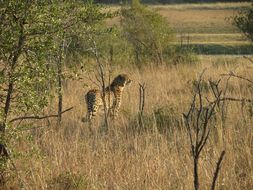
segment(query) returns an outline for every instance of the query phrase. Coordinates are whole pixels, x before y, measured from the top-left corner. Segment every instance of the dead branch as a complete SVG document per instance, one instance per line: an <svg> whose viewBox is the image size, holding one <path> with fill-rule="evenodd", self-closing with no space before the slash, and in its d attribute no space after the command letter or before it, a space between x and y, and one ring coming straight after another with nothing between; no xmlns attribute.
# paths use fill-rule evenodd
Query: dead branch
<svg viewBox="0 0 253 190"><path fill-rule="evenodd" d="M143 130L144 125L143 120L143 115L145 103L145 92L146 86L144 82L143 84L139 83L139 112L138 117L139 125Z"/></svg>
<svg viewBox="0 0 253 190"><path fill-rule="evenodd" d="M219 86L221 79L220 79L216 82L212 82L214 81L209 80L209 82L212 92L216 99L219 97L220 97L220 96L222 92L222 90L219 90Z"/></svg>
<svg viewBox="0 0 253 190"><path fill-rule="evenodd" d="M146 85L144 82L143 84L139 83L139 112L142 117L144 109L145 103L145 93Z"/></svg>
<svg viewBox="0 0 253 190"><path fill-rule="evenodd" d="M247 78L242 76L236 75L232 72L228 73L230 74L221 74L221 76L226 76L238 78L249 82L249 83L253 84L253 81Z"/></svg>
<svg viewBox="0 0 253 190"><path fill-rule="evenodd" d="M219 172L222 160L223 160L225 154L225 150L223 150L221 154L217 163L213 178L211 190L214 190L215 189L215 185Z"/></svg>
<svg viewBox="0 0 253 190"><path fill-rule="evenodd" d="M109 126L108 115L108 108L106 100L106 92L105 75L104 66L101 62L100 59L100 55L99 55L96 43L96 41L91 37L93 45L93 49L92 53L94 54L97 64L98 68L97 69L98 77L95 73L95 76L97 80L100 84L102 88L102 98L104 110L104 116L105 126L105 130L107 131Z"/></svg>
<svg viewBox="0 0 253 190"><path fill-rule="evenodd" d="M200 74L200 76L197 85L196 92L194 93L192 102L188 112L184 114L183 115L185 122L185 124L190 142L191 151L193 159L194 168L194 189L197 190L199 189L199 176L198 171L200 154L205 146L209 137L212 126L210 126L210 121L215 112L214 112L218 102L219 102L222 91L219 90L218 85L220 81L216 83L209 81L212 91L216 99L212 104L204 105L203 98L203 94L201 84L202 80L205 70Z"/></svg>
<svg viewBox="0 0 253 190"><path fill-rule="evenodd" d="M210 80L209 81L210 86L215 100L211 102L209 100L209 105L211 105L215 103L217 103L218 107L221 108L222 114L222 119L224 122L225 116L224 108L226 102L241 102L242 104L247 103L252 103L253 101L253 99L247 98L228 97L227 95L229 80L233 77L241 79L244 81L248 82L253 85L253 81L245 77L238 75L236 75L232 72L231 72L227 74L223 74L220 76L225 77L223 76L227 77L226 82L226 84L224 90L220 90L219 84L221 80L220 78L217 83ZM219 95L219 99L218 97ZM221 107L220 105L221 103Z"/></svg>
<svg viewBox="0 0 253 190"><path fill-rule="evenodd" d="M209 103L209 105L215 104L217 103L229 101L236 102L242 102L253 103L253 99L243 98L226 97L222 97L220 98L215 100Z"/></svg>
<svg viewBox="0 0 253 190"><path fill-rule="evenodd" d="M49 118L58 117L58 114L51 114L53 115L41 116L28 116L18 117L11 120L8 122L12 123L16 121L21 120L33 119L40 120ZM65 113L73 109L75 107L71 107L61 112L61 114Z"/></svg>
<svg viewBox="0 0 253 190"><path fill-rule="evenodd" d="M218 107L222 110L222 119L225 118L224 113L224 105L228 102L240 102L243 106L245 102L246 103L253 103L253 99L248 98L244 97L243 98L231 97L227 95L229 79L233 78L237 78L253 85L253 81L246 77L234 74L233 72L226 74L221 74L222 78L217 81L213 81L209 80L209 86L211 90L214 100L210 102L206 97L208 103L204 105L203 100L203 94L201 84L204 71L203 71L200 76L197 84L196 91L193 96L193 99L188 112L184 113L183 115L185 122L186 131L189 138L193 160L194 168L194 189L197 190L199 189L198 166L199 165L198 161L201 153L206 144L213 126L209 124L212 117L215 113L215 108ZM225 149L221 153L216 166L213 176L211 188L213 190L215 189L215 184L217 180L220 171L221 163L223 159L225 154ZM223 79L226 79L225 88L221 89L220 84ZM253 60L250 59L252 63L253 63Z"/></svg>

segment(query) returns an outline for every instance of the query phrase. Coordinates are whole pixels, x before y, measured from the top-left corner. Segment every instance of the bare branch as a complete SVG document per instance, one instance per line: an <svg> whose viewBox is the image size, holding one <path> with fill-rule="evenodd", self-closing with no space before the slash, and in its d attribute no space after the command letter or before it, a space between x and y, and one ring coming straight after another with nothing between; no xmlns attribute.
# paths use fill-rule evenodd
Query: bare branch
<svg viewBox="0 0 253 190"><path fill-rule="evenodd" d="M187 130L188 136L190 140L192 156L194 165L193 169L194 169L193 175L194 179L194 189L197 190L199 189L199 176L198 172L199 162L200 155L202 151L206 144L210 134L212 126L209 124L212 116L214 115L215 108L219 102L222 92L219 88L220 79L218 82L213 82L209 80L210 85L215 98L215 101L205 105L203 99L203 90L201 84L203 76L205 69L200 75L196 88L195 94L193 96L193 100L191 104L190 108L187 114L183 114L185 121L185 125Z"/></svg>
<svg viewBox="0 0 253 190"><path fill-rule="evenodd" d="M39 120L50 118L54 117L58 117L58 114L52 114L54 115L40 116L28 116L18 117L13 119L9 121L10 123L20 120L34 119ZM73 109L75 107L71 107L61 112L61 114L62 114L69 111Z"/></svg>
<svg viewBox="0 0 253 190"><path fill-rule="evenodd" d="M196 154L199 155L201 152L206 143L210 133L210 129L209 127L207 134L204 134L205 136L203 141L202 144L200 144L199 148Z"/></svg>
<svg viewBox="0 0 253 190"><path fill-rule="evenodd" d="M214 173L212 184L211 190L214 190L215 189L215 185L219 172L222 160L223 160L225 154L225 150L223 150L221 154L217 163L215 172Z"/></svg>
<svg viewBox="0 0 253 190"><path fill-rule="evenodd" d="M145 83L141 84L140 82L139 85L139 111L142 117L143 113L145 104L145 91L146 87Z"/></svg>
<svg viewBox="0 0 253 190"><path fill-rule="evenodd" d="M92 40L93 45L93 49L92 53L94 54L96 61L96 62L98 66L97 72L99 76L95 75L96 78L100 84L102 88L102 98L104 109L104 118L106 130L107 131L109 126L108 115L108 110L109 106L107 106L106 97L105 98L106 92L105 75L104 66L101 62L100 59L100 55L99 55L97 47L96 42L91 35L90 39Z"/></svg>
<svg viewBox="0 0 253 190"><path fill-rule="evenodd" d="M194 147L193 140L190 127L189 120L188 116L184 114L183 115L185 120L185 124L187 129L188 136L189 135L191 147L192 156L196 155L195 154L195 150Z"/></svg>
<svg viewBox="0 0 253 190"><path fill-rule="evenodd" d="M253 81L249 79L242 76L236 75L232 72L228 74L221 74L221 76L228 76L237 78L247 81L252 84L253 84Z"/></svg>
<svg viewBox="0 0 253 190"><path fill-rule="evenodd" d="M239 98L227 97L223 97L219 99L217 99L214 101L209 103L209 105L215 104L219 102L231 101L234 102L245 102L252 103L253 101L253 99L243 98Z"/></svg>
<svg viewBox="0 0 253 190"><path fill-rule="evenodd" d="M145 83L141 84L140 82L139 85L139 112L138 117L139 121L139 125L142 129L144 126L143 119L143 115L145 103L145 87L146 89Z"/></svg>
<svg viewBox="0 0 253 190"><path fill-rule="evenodd" d="M222 91L223 90L219 90L219 84L221 80L220 78L217 82L214 82L210 80L209 81L210 86L214 96L215 96L216 99L221 95Z"/></svg>

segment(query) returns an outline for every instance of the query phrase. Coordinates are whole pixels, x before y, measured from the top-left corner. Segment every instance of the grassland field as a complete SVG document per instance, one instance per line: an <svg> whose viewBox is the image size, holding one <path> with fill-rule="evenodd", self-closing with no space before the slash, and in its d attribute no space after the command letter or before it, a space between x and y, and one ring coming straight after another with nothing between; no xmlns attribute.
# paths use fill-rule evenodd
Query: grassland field
<svg viewBox="0 0 253 190"><path fill-rule="evenodd" d="M161 5L147 6L157 12L166 18L174 31L176 32L177 36L175 43L182 43L184 46L189 44L195 49L198 54L210 55L223 54L247 54L252 54L253 49L249 42L232 23L233 21L233 17L237 14L239 9L240 10L244 9L251 4L247 3L219 3L187 4L165 5ZM119 24L119 18L115 18L107 22L110 24ZM120 8L116 6L110 9L115 10Z"/></svg>
<svg viewBox="0 0 253 190"><path fill-rule="evenodd" d="M91 88L97 87L87 77L87 73L83 73L83 81L65 81L63 96L63 108L74 106L74 109L64 114L61 126L57 128L56 119L49 119L45 121L36 121L32 123L33 128L21 130L22 134L27 140L18 137L9 145L18 152L14 161L17 171L18 177L10 178L7 185L9 189L76 189L99 190L189 190L194 189L193 182L193 163L187 131L183 124L182 113L188 112L193 96L193 90L201 72L206 69L204 76L204 85L208 85L208 80L217 80L222 78L221 86L223 90L227 85L227 94L232 97L253 99L253 87L251 83L237 78L231 78L227 84L227 78L220 75L232 72L245 77L253 81L253 64L242 56L251 54L251 45L231 23L228 18L234 15L239 9L247 7L250 3L219 3L215 4L191 4L150 6L165 17L177 33L178 44L184 34L184 44L199 48L197 53L201 62L194 64L181 64L168 66L164 65L160 66L149 65L140 69L134 66L113 66L112 77L120 73L128 73L134 82L125 90L119 115L116 121L110 121L110 126L107 134L100 131L103 124L103 111L99 114L92 125L93 133L89 132L88 124L80 121L87 111L84 101L84 94ZM242 189L249 190L253 189L253 110L252 103L228 102L225 106L225 118L218 109L216 119L210 124L213 126L208 140L199 161L200 190L210 189L212 179L217 160L222 150L226 152L217 181L217 190L237 190ZM137 119L139 108L139 83L146 82L146 97L144 111L144 124L147 130L137 131L138 127ZM213 97L210 89L206 88L204 92L205 102ZM56 111L56 102L53 101L44 114ZM108 21L112 24L117 24L118 18ZM21 125L17 122L17 127Z"/></svg>

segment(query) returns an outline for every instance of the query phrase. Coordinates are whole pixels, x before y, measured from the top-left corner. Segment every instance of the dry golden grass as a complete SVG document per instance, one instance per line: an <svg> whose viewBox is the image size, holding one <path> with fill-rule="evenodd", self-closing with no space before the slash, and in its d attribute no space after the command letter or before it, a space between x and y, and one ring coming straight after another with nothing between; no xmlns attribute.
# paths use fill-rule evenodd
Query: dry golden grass
<svg viewBox="0 0 253 190"><path fill-rule="evenodd" d="M75 185L79 184L79 189L115 190L126 189L193 189L193 162L191 157L189 141L185 130L181 123L176 129L173 123L168 123L164 127L172 130L166 133L160 133L155 122L148 122L150 130L137 133L133 126L133 119L138 112L138 82L146 82L147 87L146 92L145 115L153 117L155 109L166 107L173 109L174 113L168 113L167 117L175 117L180 121L183 112L188 110L192 97L192 85L204 68L207 68L205 79L218 79L221 73L226 73L232 70L242 75L252 79L253 69L249 69L250 64L242 58L220 57L201 57L201 63L194 65L187 65L152 67L148 66L139 70L133 67L125 68L114 68L114 75L121 72L130 74L134 82L131 87L127 88L124 94L120 115L115 123L111 123L108 134L101 132L102 114L98 116L93 126L94 134L90 134L87 124L80 122L86 111L84 100L84 94L89 88L81 88L85 82L93 85L87 80L76 82L71 81L65 86L64 95L64 107L74 106L74 109L63 116L62 124L58 130L54 129L56 125L54 120L33 124L43 127L23 132L23 135L33 135L31 142L17 140L11 145L17 147L19 151L29 153L35 152L35 156L22 157L15 160L20 178L8 182L16 189L20 188L22 183L24 189L75 189ZM229 103L226 121L222 122L218 115L215 125L200 160L200 189L209 189L215 165L221 151L225 149L226 153L217 183L217 189L253 189L253 152L252 117L249 110L253 107L245 104L243 108L240 103ZM246 83L233 78L229 87L230 93L235 96L252 98L252 90Z"/></svg>
<svg viewBox="0 0 253 190"><path fill-rule="evenodd" d="M181 33L227 33L236 32L237 30L231 24L227 19L233 15L234 15L235 11L233 10L188 10L160 9L159 8L158 12L167 19L176 32Z"/></svg>
<svg viewBox="0 0 253 190"><path fill-rule="evenodd" d="M238 31L231 23L231 17L235 16L239 9L243 9L251 5L249 3L206 3L201 4L184 4L153 6L147 6L157 12L166 18L168 22L177 33L217 33L221 34L232 33L237 33ZM119 18L115 18L106 22L111 25L115 24L119 24ZM116 6L112 7L107 8L113 11L120 9L119 7Z"/></svg>

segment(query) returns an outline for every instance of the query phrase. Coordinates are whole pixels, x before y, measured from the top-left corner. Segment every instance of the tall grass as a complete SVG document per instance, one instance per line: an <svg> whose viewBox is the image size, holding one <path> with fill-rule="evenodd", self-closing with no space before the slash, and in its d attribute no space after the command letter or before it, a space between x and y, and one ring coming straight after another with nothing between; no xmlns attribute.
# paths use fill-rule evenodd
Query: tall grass
<svg viewBox="0 0 253 190"><path fill-rule="evenodd" d="M235 72L252 79L252 68L246 60L239 58L227 59L223 57L217 58L203 57L200 64L184 64L173 66L163 66L157 67L147 66L140 69L119 67L114 69L113 76L119 73L128 73L134 81L132 85L125 90L123 97L123 103L119 116L115 122L111 122L108 133L104 133L100 130L103 123L102 113L97 117L92 126L95 133L90 134L87 124L80 122L86 111L84 100L84 94L93 84L88 80L76 82L68 81L63 93L64 107L74 106L73 110L63 115L62 126L56 131L56 122L51 120L32 123L39 128L22 131L29 141L18 140L14 142L12 146L18 147L16 151L22 151L25 155L19 156L14 160L18 173L19 178L9 179L8 186L17 189L22 188L27 189L136 189L193 189L193 164L188 137L182 121L182 113L188 110L191 101L194 84L203 69L207 68L205 79L218 79L222 73ZM253 183L253 153L252 114L253 110L252 105L243 105L239 103L229 103L226 108L226 119L222 120L218 111L211 134L200 160L200 189L209 189L214 169L221 150L225 149L226 153L217 183L217 189L253 189ZM138 130L136 119L138 112L138 83L146 81L146 98L144 114L145 125L148 130ZM246 83L233 78L228 87L229 93L234 96L252 98L252 88ZM204 95L208 97L210 93L207 88ZM82 87L84 83L88 83L90 87ZM54 103L50 108L54 111Z"/></svg>

